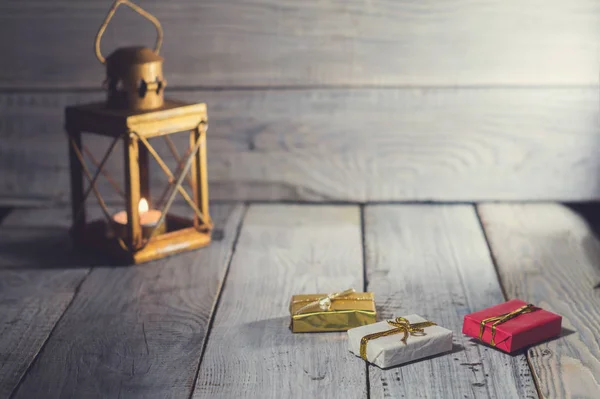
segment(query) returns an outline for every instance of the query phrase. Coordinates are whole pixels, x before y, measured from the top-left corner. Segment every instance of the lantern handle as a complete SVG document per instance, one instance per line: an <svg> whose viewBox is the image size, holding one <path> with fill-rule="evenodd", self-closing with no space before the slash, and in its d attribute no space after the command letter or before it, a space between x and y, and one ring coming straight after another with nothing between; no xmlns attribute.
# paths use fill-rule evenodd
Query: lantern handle
<svg viewBox="0 0 600 399"><path fill-rule="evenodd" d="M99 61L103 64L107 61L102 55L100 48L100 42L105 29L115 13L117 8L122 4L126 5L139 14L152 22L157 30L157 37L154 52L158 54L162 45L163 35L163 31L160 23L157 18L129 0L115 0L104 21L100 27L95 39L95 53Z"/></svg>

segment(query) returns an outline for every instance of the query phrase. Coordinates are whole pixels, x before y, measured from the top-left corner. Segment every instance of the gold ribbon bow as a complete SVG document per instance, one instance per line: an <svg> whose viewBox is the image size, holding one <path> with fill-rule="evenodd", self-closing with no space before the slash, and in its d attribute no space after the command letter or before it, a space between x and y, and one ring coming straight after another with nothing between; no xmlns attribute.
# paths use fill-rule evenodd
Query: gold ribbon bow
<svg viewBox="0 0 600 399"><path fill-rule="evenodd" d="M489 345L496 346L495 339L496 329L497 325L501 324L520 315L533 312L539 310L539 309L532 304L528 304L508 313L497 316L486 318L481 321L480 326L479 340L483 340L482 339L486 324L490 322L494 322L491 327L492 334L492 338Z"/></svg>
<svg viewBox="0 0 600 399"><path fill-rule="evenodd" d="M360 347L360 355L363 360L367 361L367 345L368 341L379 338L400 333L405 334L401 340L405 345L409 335L416 336L425 336L424 328L431 326L437 325L436 323L429 321L422 322L411 324L406 318L398 317L394 320L388 320L387 323L396 328L367 335L361 338Z"/></svg>
<svg viewBox="0 0 600 399"><path fill-rule="evenodd" d="M338 298L347 296L356 292L353 288L351 288L344 291L340 292L331 293L326 296L312 302L311 302L304 306L298 309L294 314L297 315L304 313L305 311L314 307L319 307L321 310L326 311L330 310L332 301Z"/></svg>

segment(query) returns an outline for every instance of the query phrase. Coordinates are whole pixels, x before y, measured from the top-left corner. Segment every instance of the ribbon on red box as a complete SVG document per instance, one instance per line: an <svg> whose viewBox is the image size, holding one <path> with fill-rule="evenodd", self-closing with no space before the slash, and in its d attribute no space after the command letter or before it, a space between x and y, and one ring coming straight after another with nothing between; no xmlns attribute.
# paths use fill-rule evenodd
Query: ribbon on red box
<svg viewBox="0 0 600 399"><path fill-rule="evenodd" d="M511 312L505 313L501 315L487 318L482 320L480 326L479 340L483 341L482 338L485 330L486 324L492 322L491 328L492 334L490 345L495 346L495 341L496 329L497 325L504 323L510 320L523 314L530 313L541 309L536 307L532 304L528 304Z"/></svg>

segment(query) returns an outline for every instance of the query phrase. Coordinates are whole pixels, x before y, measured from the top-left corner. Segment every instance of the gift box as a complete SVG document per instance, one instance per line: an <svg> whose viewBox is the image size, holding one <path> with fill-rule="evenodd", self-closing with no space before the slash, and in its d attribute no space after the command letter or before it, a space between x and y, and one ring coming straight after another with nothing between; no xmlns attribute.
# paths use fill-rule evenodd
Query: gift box
<svg viewBox="0 0 600 399"><path fill-rule="evenodd" d="M437 325L433 322L429 321L418 315L414 314L392 320L384 321L348 330L348 338L349 348L352 353L381 368L387 368L450 351L453 346L452 339L453 335L452 331Z"/></svg>
<svg viewBox="0 0 600 399"><path fill-rule="evenodd" d="M561 331L561 325L562 317L518 299L516 299L464 316L463 333L508 353L514 352L524 347L529 346L559 335Z"/></svg>
<svg viewBox="0 0 600 399"><path fill-rule="evenodd" d="M356 293L352 288L342 292L327 294L294 295L291 300L290 306L291 320L291 329L294 333L305 332L320 332L345 331L354 327L375 323L376 319L376 311L373 293Z"/></svg>

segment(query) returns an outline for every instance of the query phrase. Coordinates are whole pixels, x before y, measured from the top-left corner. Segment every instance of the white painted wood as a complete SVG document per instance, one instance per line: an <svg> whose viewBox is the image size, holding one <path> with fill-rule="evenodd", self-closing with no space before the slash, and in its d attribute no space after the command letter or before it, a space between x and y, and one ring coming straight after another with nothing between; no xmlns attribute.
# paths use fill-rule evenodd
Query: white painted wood
<svg viewBox="0 0 600 399"><path fill-rule="evenodd" d="M598 84L600 8L596 0L536 0L522 1L490 0L482 1L460 0L449 3L445 0L399 1L384 0L360 1L338 0L334 1L216 0L147 0L137 2L161 20L165 33L161 54L165 57L165 74L170 86L254 86L361 85L525 85ZM0 3L0 87L11 88L91 88L99 88L103 79L103 67L94 56L93 43L97 30L110 6L110 1L89 0L84 2L44 1L13 1ZM141 45L152 46L156 33L149 23L123 6L110 24L102 43L105 56L118 46Z"/></svg>
<svg viewBox="0 0 600 399"><path fill-rule="evenodd" d="M245 219L201 366L193 398L314 398L321 397L366 398L365 364L348 351L345 332L316 334L306 333L293 334L290 330L289 302L293 294L333 292L353 287L360 291L363 285L362 250L359 207L351 206L251 205Z"/></svg>
<svg viewBox="0 0 600 399"><path fill-rule="evenodd" d="M121 267L95 267L82 285L73 302L63 316L14 395L15 398L61 398L66 397L105 398L110 397L145 398L189 398L191 392L205 339L216 301L222 286L243 213L245 207L232 205L215 205L210 209L219 237L208 247L137 266Z"/></svg>
<svg viewBox="0 0 600 399"><path fill-rule="evenodd" d="M473 207L469 205L444 206L416 205L377 205L365 207L365 237L368 290L375 292L380 318L390 318L405 314L416 313L454 332L454 348L453 353L387 370L369 366L371 398L397 397L414 398L515 398L536 397L535 387L524 355L513 357L483 346L461 333L464 314L499 303L504 300L487 246Z"/></svg>
<svg viewBox="0 0 600 399"><path fill-rule="evenodd" d="M595 205L590 212L580 212L576 209L557 204L486 204L478 207L497 265L499 274L508 297L521 299L535 304L563 316L563 333L561 338L537 345L528 350L527 355L544 398L597 398L600 391L600 242L595 233L598 227L598 209Z"/></svg>
<svg viewBox="0 0 600 399"><path fill-rule="evenodd" d="M320 201L405 201L420 200L453 201L508 200L585 200L600 197L600 185L593 184L600 169L598 114L600 103L597 91L592 89L393 89L385 90L197 91L187 92L170 91L170 95L182 99L207 102L210 122L208 134L208 168L212 199L230 199ZM49 200L68 202L69 184L67 145L62 126L63 109L66 105L100 99L99 94L0 94L0 135L2 139L0 162L0 198L45 198ZM121 157L116 155L111 165L114 177L122 176ZM101 177L105 194L113 192ZM159 177L164 175L158 170L152 176Z"/></svg>

